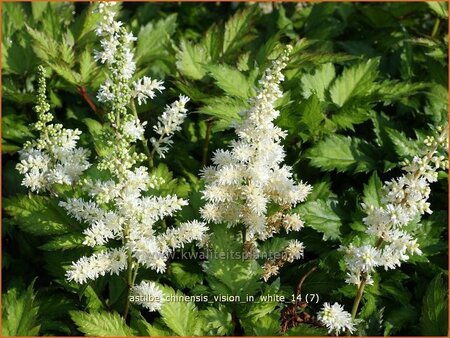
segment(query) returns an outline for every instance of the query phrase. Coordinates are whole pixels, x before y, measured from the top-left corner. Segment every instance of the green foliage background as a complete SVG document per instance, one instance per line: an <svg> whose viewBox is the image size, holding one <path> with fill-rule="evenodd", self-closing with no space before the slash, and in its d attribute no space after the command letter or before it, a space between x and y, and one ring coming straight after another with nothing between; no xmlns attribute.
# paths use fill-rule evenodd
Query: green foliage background
<svg viewBox="0 0 450 338"><path fill-rule="evenodd" d="M149 271L147 278L158 279L167 294L292 294L300 278L314 265L320 268L305 281L303 292L320 294L320 304L311 304L309 309L313 314L324 301L338 301L350 308L357 289L344 284L344 271L338 247L364 235L361 201L377 202L382 182L400 174L399 161L414 155L432 125L447 124L448 61L448 13L446 3L294 3L276 4L269 14L256 4L212 3L124 3L120 17L138 38L135 50L139 76L144 75L164 79L167 90L153 101L139 108L139 118L153 124L165 106L181 92L190 97L190 115L164 163L157 163L154 172L169 182L161 193L175 193L192 201L181 213L180 219L191 219L199 216L201 182L198 178L199 170L209 162L212 151L226 146L233 137L230 124L246 106L263 71L280 52L284 43L293 42L294 50L283 85L285 93L278 106L282 113L277 123L290 134L285 141L288 164L293 166L296 178L312 183L314 189L307 202L298 207L307 227L298 234L291 234L266 242L263 251L281 247L288 238L299 238L306 246L305 259L286 266L278 278L266 284L255 278L259 270L257 262L212 260L204 270L199 261L173 260L167 274L157 276ZM97 19L85 3L2 3L2 151L3 169L2 272L3 335L279 335L281 303L237 304L166 303L159 315L133 309L130 322L126 324L118 314L123 307L125 283L118 277L106 277L82 287L64 281L64 270L71 261L88 252L82 245L82 226L69 217L58 207L56 198L30 195L20 184L22 177L14 170L22 144L35 135L30 126L36 119L33 110L36 66L42 63L47 69L50 100L57 119L67 127L83 129L81 144L98 153L106 150L100 135L103 110L93 111L80 93L85 92L96 102L95 93L104 79L104 72L93 59L93 50L99 46L94 30ZM447 174L443 173L432 187L431 208L434 214L412 225L424 255L415 257L395 271L380 271L374 275L375 283L366 289L360 316L367 321L357 332L363 335L447 335L448 198ZM213 245L218 249L239 245L232 230L213 226ZM320 328L302 325L287 331L291 335L322 335L327 333Z"/></svg>

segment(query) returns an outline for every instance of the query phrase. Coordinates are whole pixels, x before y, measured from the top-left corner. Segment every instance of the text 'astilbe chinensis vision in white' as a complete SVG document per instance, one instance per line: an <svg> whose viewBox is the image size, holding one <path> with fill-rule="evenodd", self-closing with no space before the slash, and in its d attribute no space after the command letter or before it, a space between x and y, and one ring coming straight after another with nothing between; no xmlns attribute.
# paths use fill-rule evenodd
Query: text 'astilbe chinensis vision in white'
<svg viewBox="0 0 450 338"><path fill-rule="evenodd" d="M364 284L372 284L371 272L378 266L382 266L385 270L397 268L413 254L421 255L422 253L414 236L414 232L406 227L409 223L426 213L431 214L430 205L428 201L431 190L429 185L437 180L437 170L448 168L448 161L446 157L439 154L439 150L446 154L448 146L447 130L443 128L438 128L440 135L435 137L431 136L426 137L424 153L420 156L416 156L411 160L405 160L403 164L404 175L385 183L383 190L383 195L379 206L361 204L367 215L363 220L367 228L366 232L374 242L358 246L351 244L343 249L345 253L345 261L348 272L347 283L359 285Z"/></svg>
<svg viewBox="0 0 450 338"><path fill-rule="evenodd" d="M282 71L285 67L292 47L288 46L281 56L273 62L272 67L266 70L264 75L259 82L259 88L255 97L249 101L251 108L243 112L243 120L236 128L237 139L232 142L229 150L217 150L213 157L213 165L204 169L202 174L206 182L202 197L206 200L206 204L201 211L202 217L209 222L220 223L224 222L231 226L242 224L246 230L246 240L253 241L258 239L263 240L271 237L283 228L287 231L299 231L303 224L297 214L286 214L290 209L298 203L304 201L310 191L311 187L301 182L297 184L292 178L291 167L283 164L285 153L280 141L287 135L284 131L274 125L273 120L279 116L279 111L275 109L274 104L282 95L279 85L284 79ZM270 217L267 213L270 204L277 204L281 210L274 215ZM304 253L302 248L295 256L299 257Z"/></svg>
<svg viewBox="0 0 450 338"><path fill-rule="evenodd" d="M54 184L64 184L71 185L78 181L81 175L90 165L88 161L89 151L76 146L81 133L78 129L66 129L60 124L48 124L53 120L53 116L50 112L50 106L46 100L46 84L44 70L40 65L38 68L38 89L37 104L34 108L38 115L38 120L34 125L35 129L39 131L40 135L38 139L25 143L23 150L19 151L20 157L20 162L17 166L18 171L25 176L21 183L35 193L51 191Z"/></svg>

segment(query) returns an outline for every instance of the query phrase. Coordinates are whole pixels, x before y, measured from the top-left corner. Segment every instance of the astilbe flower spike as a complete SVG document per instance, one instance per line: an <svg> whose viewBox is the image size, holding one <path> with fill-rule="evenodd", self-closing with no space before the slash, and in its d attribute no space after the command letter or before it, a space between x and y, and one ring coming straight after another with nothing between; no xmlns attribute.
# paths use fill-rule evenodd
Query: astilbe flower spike
<svg viewBox="0 0 450 338"><path fill-rule="evenodd" d="M246 234L245 245L250 250L257 250L256 240L265 240L284 229L288 231L299 231L304 224L296 213L287 213L298 203L304 201L311 188L308 184L301 182L297 184L292 177L291 168L283 163L285 154L281 141L286 136L285 132L274 124L273 120L279 116L279 112L275 107L275 101L283 95L278 85L285 79L281 71L285 68L292 47L288 46L281 56L273 62L271 67L267 69L259 83L259 88L255 97L249 100L251 107L242 113L242 121L236 128L237 140L232 141L230 148L226 150L220 149L215 152L212 160L214 164L203 169L202 175L206 183L203 194L206 203L201 210L202 218L209 222L225 223L230 226L243 225ZM303 244L294 241L286 248L289 261L303 257ZM264 276L266 280L277 272L285 260L268 261L264 268ZM281 208L275 215L268 215L268 205L273 202Z"/></svg>
<svg viewBox="0 0 450 338"><path fill-rule="evenodd" d="M437 180L437 170L448 168L448 160L444 156L439 154L438 148L446 151L448 142L447 137L447 130L443 128L438 128L441 133L438 137L428 136L425 141L425 147L422 154L406 160L402 163L405 174L385 183L382 189L382 198L379 206L361 204L367 216L362 220L367 227L366 232L372 241L359 246L351 244L341 249L345 252L345 261L348 272L347 283L359 286L363 283L372 284L371 274L376 267L384 267L385 270L394 269L410 258L414 254L421 255L422 253L413 232L405 228L410 222L426 213L432 214L428 200L431 190L429 185Z"/></svg>

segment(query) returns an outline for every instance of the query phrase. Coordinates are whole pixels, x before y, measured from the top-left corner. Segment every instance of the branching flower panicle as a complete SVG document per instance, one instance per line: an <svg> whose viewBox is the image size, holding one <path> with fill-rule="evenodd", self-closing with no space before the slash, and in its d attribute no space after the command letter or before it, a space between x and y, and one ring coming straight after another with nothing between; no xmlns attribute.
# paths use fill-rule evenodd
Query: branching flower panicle
<svg viewBox="0 0 450 338"><path fill-rule="evenodd" d="M382 266L385 270L397 268L413 254L421 255L422 253L418 245L417 240L412 233L405 228L410 222L426 213L431 214L430 205L428 201L431 190L429 185L437 180L437 170L448 168L448 161L445 156L441 155L439 150L446 152L448 142L447 137L447 131L439 127L440 135L436 137L430 136L425 139L425 148L422 156L416 156L411 160L405 160L402 167L406 174L385 183L380 206L361 204L367 215L363 220L367 227L366 232L374 242L359 246L355 246L351 244L343 249L345 253L345 261L348 273L347 283L359 285L363 283L372 284L371 272L377 267Z"/></svg>
<svg viewBox="0 0 450 338"><path fill-rule="evenodd" d="M260 81L256 96L249 101L251 108L243 112L243 121L235 128L238 139L232 142L229 150L220 149L215 152L213 158L213 166L204 168L202 175L206 182L202 197L207 201L201 211L202 217L209 222L220 223L224 222L231 226L242 224L246 231L246 240L252 241L268 239L283 229L287 231L299 230L304 225L296 214L284 215L298 203L304 201L311 189L309 185L301 182L297 184L292 177L291 167L283 164L285 153L280 141L286 136L285 132L274 124L273 120L279 116L279 111L275 109L275 101L283 95L278 85L285 79L281 71L285 68L292 47L288 46L282 54L264 74ZM272 203L278 205L283 212L279 214L279 222L272 221L268 212L268 206ZM267 270L276 271L273 266Z"/></svg>

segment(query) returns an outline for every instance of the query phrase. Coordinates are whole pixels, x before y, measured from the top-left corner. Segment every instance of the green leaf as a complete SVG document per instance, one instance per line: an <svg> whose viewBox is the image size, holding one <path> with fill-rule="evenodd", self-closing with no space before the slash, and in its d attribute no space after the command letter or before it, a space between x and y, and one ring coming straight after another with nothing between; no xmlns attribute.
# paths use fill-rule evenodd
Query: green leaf
<svg viewBox="0 0 450 338"><path fill-rule="evenodd" d="M43 250L50 251L62 250L62 251L79 247L83 247L83 242L86 237L81 234L65 234L67 235L62 235L51 240L45 244L38 247Z"/></svg>
<svg viewBox="0 0 450 338"><path fill-rule="evenodd" d="M84 50L81 54L79 59L80 69L80 85L83 84L85 85L89 83L90 79L91 79L95 76L98 75L96 63L92 56L92 53L88 50Z"/></svg>
<svg viewBox="0 0 450 338"><path fill-rule="evenodd" d="M232 316L230 312L226 308L223 304L218 304L217 308L213 307L209 307L205 310L201 311L201 315L206 319L207 325L206 329L208 330L207 333L208 335L221 336L228 335L232 333L233 327Z"/></svg>
<svg viewBox="0 0 450 338"><path fill-rule="evenodd" d="M399 157L403 158L407 157L414 156L420 153L420 148L418 142L408 137L401 131L390 128L385 128L387 134L394 145L395 151Z"/></svg>
<svg viewBox="0 0 450 338"><path fill-rule="evenodd" d="M345 104L352 98L365 93L370 89L370 86L376 78L378 74L377 70L379 63L377 59L372 59L351 67L344 70L340 77L334 82L330 89L330 95L332 102L341 107Z"/></svg>
<svg viewBox="0 0 450 338"><path fill-rule="evenodd" d="M342 225L343 213L336 201L326 200L328 201L320 200L303 203L298 207L298 211L305 223L305 225L314 229L319 232L323 233L323 240L335 240L340 239L341 235L340 230L340 226Z"/></svg>
<svg viewBox="0 0 450 338"><path fill-rule="evenodd" d="M86 125L92 137L96 152L100 156L108 156L111 151L111 147L108 146L107 141L107 135L111 132L111 128L109 126L103 125L98 121L90 118L86 118L82 120Z"/></svg>
<svg viewBox="0 0 450 338"><path fill-rule="evenodd" d="M432 336L446 336L448 331L448 286L444 283L440 274L438 274L430 283L423 298L422 313L420 320L420 327L423 335Z"/></svg>
<svg viewBox="0 0 450 338"><path fill-rule="evenodd" d="M166 300L175 297L181 297L184 295L180 291L176 291L169 287L165 286L160 286L160 287L164 294L165 301L163 303L159 311L165 324L177 335L182 336L202 335L206 323L199 313L194 303L175 300L174 301Z"/></svg>
<svg viewBox="0 0 450 338"><path fill-rule="evenodd" d="M187 288L185 287L191 288L198 284L202 283L203 279L203 275L200 267L194 262L174 262L169 265L168 274L173 282L180 288Z"/></svg>
<svg viewBox="0 0 450 338"><path fill-rule="evenodd" d="M46 2L32 2L31 5L33 18L37 21L39 20L44 12L47 8L48 7L48 3Z"/></svg>
<svg viewBox="0 0 450 338"><path fill-rule="evenodd" d="M363 201L367 206L371 205L375 207L379 207L381 203L381 199L383 195L382 192L382 188L383 184L378 176L377 172L374 172L370 178L368 184L364 186L363 197Z"/></svg>
<svg viewBox="0 0 450 338"><path fill-rule="evenodd" d="M139 63L147 62L157 58L162 58L167 53L166 50L170 41L171 37L175 32L177 27L177 13L167 16L167 17L156 22L150 22L141 28L138 34L137 39L136 57Z"/></svg>
<svg viewBox="0 0 450 338"><path fill-rule="evenodd" d="M88 313L80 311L71 311L70 315L80 331L88 336L133 336L133 333L130 327L128 327L122 317L116 312L112 313L101 311L103 312L96 312Z"/></svg>
<svg viewBox="0 0 450 338"><path fill-rule="evenodd" d="M238 12L234 15L226 22L224 31L223 48L223 54L230 53L235 50L248 43L254 38L247 35L252 27L252 22L256 14L254 6L253 7Z"/></svg>
<svg viewBox="0 0 450 338"><path fill-rule="evenodd" d="M247 108L247 103L241 99L237 99L224 96L226 97L217 97L210 99L206 99L203 101L207 104L199 108L199 112L208 115L213 116L225 121L230 124L233 121L240 121L240 117L239 113Z"/></svg>
<svg viewBox="0 0 450 338"><path fill-rule="evenodd" d="M195 80L201 79L207 73L204 67L209 61L209 57L204 47L200 45L195 45L188 41L183 39L180 44L180 48L176 55L176 64L177 68L182 74Z"/></svg>
<svg viewBox="0 0 450 338"><path fill-rule="evenodd" d="M217 86L221 88L226 93L232 96L238 97L243 99L247 99L255 94L252 84L247 77L238 70L227 65L223 64L221 65L210 65L206 67L210 75L215 79Z"/></svg>
<svg viewBox="0 0 450 338"><path fill-rule="evenodd" d="M321 105L318 98L315 94L311 94L309 98L303 101L297 109L301 112L300 125L300 134L305 136L310 135L315 136L319 130L321 125L325 118Z"/></svg>
<svg viewBox="0 0 450 338"><path fill-rule="evenodd" d="M16 288L9 289L7 293L2 295L2 336L35 336L39 335L40 325L37 325L38 321L38 313L39 307L35 301L35 296L33 292L33 283L28 287L27 291L21 294Z"/></svg>
<svg viewBox="0 0 450 338"><path fill-rule="evenodd" d="M23 231L35 235L53 235L68 233L76 223L71 219L69 218L64 210L58 206L59 199L54 198L50 198L42 196L32 195L27 196L20 196L4 199L5 212L12 217L18 224Z"/></svg>
<svg viewBox="0 0 450 338"><path fill-rule="evenodd" d="M313 94L315 94L319 100L323 102L326 101L325 95L328 88L335 76L335 70L334 65L330 63L326 63L317 68L313 74L306 74L302 76L301 81L303 92L304 97L307 98Z"/></svg>
<svg viewBox="0 0 450 338"><path fill-rule="evenodd" d="M374 169L376 163L372 156L376 156L376 151L366 142L360 139L352 138L339 135L331 135L324 140L320 141L307 152L307 156L311 161L311 165L327 171L337 170L339 172L367 172Z"/></svg>
<svg viewBox="0 0 450 338"><path fill-rule="evenodd" d="M445 2L428 2L426 3L430 8L430 9L436 13L439 17L446 19L448 18L448 4Z"/></svg>
<svg viewBox="0 0 450 338"><path fill-rule="evenodd" d="M2 137L9 140L15 141L19 143L23 143L29 138L34 136L30 129L30 124L25 119L23 115L18 114L13 111L12 114L5 114L6 112L4 108L2 119Z"/></svg>

